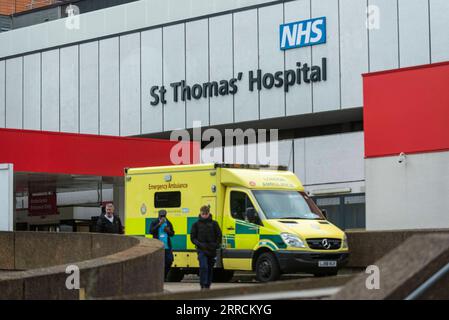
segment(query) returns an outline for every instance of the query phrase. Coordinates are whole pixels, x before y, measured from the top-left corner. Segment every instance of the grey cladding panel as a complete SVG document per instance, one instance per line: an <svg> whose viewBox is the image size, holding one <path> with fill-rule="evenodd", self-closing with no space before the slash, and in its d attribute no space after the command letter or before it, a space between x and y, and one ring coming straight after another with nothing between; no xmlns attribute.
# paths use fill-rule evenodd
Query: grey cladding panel
<svg viewBox="0 0 449 320"><path fill-rule="evenodd" d="M5 92L5 84L6 86L5 77L5 61L3 60L4 61L0 61L0 128L4 128L5 126L5 98L6 97Z"/></svg>
<svg viewBox="0 0 449 320"><path fill-rule="evenodd" d="M90 134L99 134L99 90L98 92L99 82L98 75L99 71L98 42L95 42L80 44L80 132Z"/></svg>
<svg viewBox="0 0 449 320"><path fill-rule="evenodd" d="M208 56L209 52L208 33L208 19L186 23L186 83L191 87L195 84L201 85L204 83L209 81L209 60ZM186 103L187 116L187 128L193 127L193 121L200 121L202 126L209 126L209 99L202 97L199 99L194 99L192 96L192 99ZM220 99L220 97L214 97L210 99ZM200 89L196 89L197 95Z"/></svg>
<svg viewBox="0 0 449 320"><path fill-rule="evenodd" d="M120 37L120 128L121 126L120 135L124 136L137 135L141 133L140 122L141 113L140 112L141 108L140 100L141 96L140 87L140 32Z"/></svg>
<svg viewBox="0 0 449 320"><path fill-rule="evenodd" d="M162 28L142 32L141 37L142 50L141 53L142 86L142 133L148 133L163 132L163 105L160 103L153 107L150 103L153 99L150 94L151 87L156 86L160 87L163 83L162 70Z"/></svg>
<svg viewBox="0 0 449 320"><path fill-rule="evenodd" d="M325 16L327 25L327 40L326 44L317 45L312 47L312 61L313 65L321 65L322 58L327 58L327 81L317 82L313 84L313 112L319 112L340 109L340 88L339 41L339 0L313 0L311 4L312 8L312 17L320 17Z"/></svg>
<svg viewBox="0 0 449 320"><path fill-rule="evenodd" d="M431 23L430 27L431 37L431 63L447 61L449 60L449 37L448 33L449 27L449 0L430 0L430 19Z"/></svg>
<svg viewBox="0 0 449 320"><path fill-rule="evenodd" d="M430 63L429 28L429 21L428 0L399 0L399 32L400 54L400 67L405 67Z"/></svg>
<svg viewBox="0 0 449 320"><path fill-rule="evenodd" d="M167 103L164 108L164 131L168 131L176 129L181 129L185 127L185 102L181 101L180 92L180 88L177 89L178 95L178 101L174 103L174 88L170 87L170 83L178 83L185 79L185 24L179 24L163 28L163 60L164 64L163 68L164 72L164 84L167 90Z"/></svg>
<svg viewBox="0 0 449 320"><path fill-rule="evenodd" d="M59 102L60 98L59 75L59 49L43 52L42 53L42 130L49 131L60 131L60 107Z"/></svg>
<svg viewBox="0 0 449 320"><path fill-rule="evenodd" d="M366 1L356 0L340 0L340 49L341 55L340 59L341 63L341 94L342 108L349 107L359 107L363 106L363 99L362 74L368 72L368 31L366 25L366 9L367 11Z"/></svg>
<svg viewBox="0 0 449 320"><path fill-rule="evenodd" d="M399 64L398 25L398 20L397 1L387 0L369 0L369 55L370 71L372 72L398 68Z"/></svg>
<svg viewBox="0 0 449 320"><path fill-rule="evenodd" d="M300 85L292 86L286 96L286 111L287 115L293 115L311 113L312 111L312 86L304 83ZM306 0L304 1L297 1L287 2L284 4L285 8L285 23L293 22L310 19L310 0ZM285 51L286 70L296 70L298 61L302 64L307 63L310 67L312 59L311 55L312 47L306 47L304 48L299 48Z"/></svg>
<svg viewBox="0 0 449 320"><path fill-rule="evenodd" d="M234 111L235 115L235 122L254 120L259 119L259 96L256 86L252 92L248 90L248 71L256 72L258 68L258 59L257 14L257 10L239 12L234 14L234 75L237 77L238 72L243 72L243 77L239 84L239 90L235 97Z"/></svg>
<svg viewBox="0 0 449 320"><path fill-rule="evenodd" d="M24 129L40 130L41 126L40 119L41 121L41 54L39 53L24 56Z"/></svg>
<svg viewBox="0 0 449 320"><path fill-rule="evenodd" d="M22 86L22 65L23 61L22 56L17 58L6 60L6 77L7 81L6 86L6 127L9 128L21 129L23 126L23 121L22 115L23 115Z"/></svg>
<svg viewBox="0 0 449 320"><path fill-rule="evenodd" d="M62 48L60 52L61 61L60 68L60 73L61 77L60 79L61 101L61 131L66 132L79 133L79 94L78 90L79 86L79 67L78 46L72 46L70 47Z"/></svg>
<svg viewBox="0 0 449 320"><path fill-rule="evenodd" d="M119 120L120 116L119 109L120 108L119 104L120 100L119 95L119 39L116 37L100 41L100 54L99 58L100 64L100 81L99 85L100 103L100 134L111 135L120 135L120 125Z"/></svg>
<svg viewBox="0 0 449 320"><path fill-rule="evenodd" d="M279 27L283 22L283 4L272 6L259 9L259 51L260 67L262 74L267 73L275 74L275 72L284 70L284 54L280 52L279 39ZM262 88L260 95L260 118L265 118L280 117L285 115L285 95L283 87L277 88L273 86L271 89Z"/></svg>
<svg viewBox="0 0 449 320"><path fill-rule="evenodd" d="M233 38L232 31L232 16L231 14L211 18L209 23L210 57L210 80L216 80L223 79L230 80L233 76L233 46L232 42ZM210 100L210 117L211 125L229 123L233 123L233 96L230 95L226 96L221 96L216 99L214 98Z"/></svg>

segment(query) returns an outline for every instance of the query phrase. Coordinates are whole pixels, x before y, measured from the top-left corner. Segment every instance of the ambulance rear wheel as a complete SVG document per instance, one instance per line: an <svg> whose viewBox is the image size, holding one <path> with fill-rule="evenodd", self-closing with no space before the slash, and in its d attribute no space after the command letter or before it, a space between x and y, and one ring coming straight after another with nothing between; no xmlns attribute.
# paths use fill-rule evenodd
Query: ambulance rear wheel
<svg viewBox="0 0 449 320"><path fill-rule="evenodd" d="M184 272L178 268L171 268L167 275L167 277L166 281L169 282L181 282L184 276Z"/></svg>
<svg viewBox="0 0 449 320"><path fill-rule="evenodd" d="M272 253L267 252L260 255L257 260L255 268L256 274L256 279L261 282L275 281L279 279L281 274L280 268L278 262L276 258Z"/></svg>
<svg viewBox="0 0 449 320"><path fill-rule="evenodd" d="M213 270L213 282L223 282L221 283L229 282L231 281L234 275L234 271L230 270L225 270L221 268L219 268Z"/></svg>

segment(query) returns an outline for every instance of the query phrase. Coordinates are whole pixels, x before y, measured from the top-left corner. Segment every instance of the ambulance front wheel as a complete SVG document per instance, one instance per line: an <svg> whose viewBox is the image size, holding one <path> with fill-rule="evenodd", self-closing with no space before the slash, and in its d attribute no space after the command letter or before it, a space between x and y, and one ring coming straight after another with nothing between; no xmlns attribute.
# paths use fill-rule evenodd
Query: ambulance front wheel
<svg viewBox="0 0 449 320"><path fill-rule="evenodd" d="M267 252L260 255L257 259L255 268L256 274L256 279L261 282L265 282L274 281L278 280L280 278L281 272L278 262L275 256L271 252Z"/></svg>
<svg viewBox="0 0 449 320"><path fill-rule="evenodd" d="M171 268L167 275L167 282L181 282L184 276L184 272L179 268Z"/></svg>

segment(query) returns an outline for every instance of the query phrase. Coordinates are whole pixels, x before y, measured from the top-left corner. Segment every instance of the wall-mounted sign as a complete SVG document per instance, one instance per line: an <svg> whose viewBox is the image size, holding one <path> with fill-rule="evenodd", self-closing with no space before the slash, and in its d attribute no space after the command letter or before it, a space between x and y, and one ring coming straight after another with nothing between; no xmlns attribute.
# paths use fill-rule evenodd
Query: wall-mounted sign
<svg viewBox="0 0 449 320"><path fill-rule="evenodd" d="M294 48L309 46L325 43L326 41L326 16L317 18L289 23L280 25L280 50L286 50Z"/></svg>
<svg viewBox="0 0 449 320"><path fill-rule="evenodd" d="M310 65L307 63L296 62L296 69L290 69L279 71L273 73L267 72L263 72L260 68L256 71L252 70L248 72L248 78L247 82L249 91L271 89L275 88L282 89L287 93L291 87L303 84L308 84L327 80L327 58L321 58L321 65ZM245 78L243 72L238 72L235 78L213 81L202 83L187 84L185 80L177 82L170 83L171 91L171 98L173 102L196 100L203 98L211 98L229 95L235 95L239 89L239 82ZM151 100L150 105L155 106L160 103L167 104L167 88L163 85L161 86L152 86L150 90Z"/></svg>
<svg viewBox="0 0 449 320"><path fill-rule="evenodd" d="M40 216L53 215L58 214L57 207L57 198L56 193L52 192L46 195L39 195L29 194L29 202L28 206L29 216Z"/></svg>

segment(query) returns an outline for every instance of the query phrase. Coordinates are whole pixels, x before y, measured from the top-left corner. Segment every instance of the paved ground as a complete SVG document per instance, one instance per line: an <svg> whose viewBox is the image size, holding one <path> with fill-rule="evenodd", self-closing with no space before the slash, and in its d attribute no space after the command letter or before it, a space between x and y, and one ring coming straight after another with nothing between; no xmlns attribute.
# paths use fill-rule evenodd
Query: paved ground
<svg viewBox="0 0 449 320"><path fill-rule="evenodd" d="M167 292L175 293L178 292L199 291L200 289L198 276L194 275L186 275L182 282L166 282L163 289ZM255 285L259 284L255 279L255 275L252 273L243 273L238 272L240 273L236 273L232 281L228 283L213 283L210 289L219 289L237 287L242 286ZM313 277L310 275L292 274L294 275L283 275L281 280L289 280Z"/></svg>

